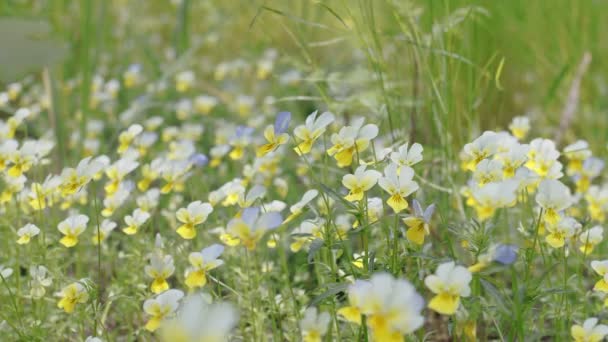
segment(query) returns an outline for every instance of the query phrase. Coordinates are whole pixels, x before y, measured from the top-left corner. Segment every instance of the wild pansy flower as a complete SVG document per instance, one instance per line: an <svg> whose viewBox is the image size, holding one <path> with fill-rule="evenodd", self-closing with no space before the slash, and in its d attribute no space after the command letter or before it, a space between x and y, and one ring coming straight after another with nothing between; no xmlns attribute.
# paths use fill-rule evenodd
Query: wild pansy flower
<svg viewBox="0 0 608 342"><path fill-rule="evenodd" d="M116 228L117 224L116 222L106 219L104 219L101 223L99 227L99 232L95 226L94 236L92 238L92 244L97 245L106 240L110 233Z"/></svg>
<svg viewBox="0 0 608 342"><path fill-rule="evenodd" d="M234 246L242 244L249 250L254 250L257 244L262 238L265 233L280 226L283 220L280 214L275 212L264 213L260 215L260 209L257 207L251 207L243 210L240 218L235 218L229 221L227 227L227 232L221 236L223 242L230 246Z"/></svg>
<svg viewBox="0 0 608 342"><path fill-rule="evenodd" d="M220 166L223 157L229 152L231 148L230 145L224 144L220 145L218 145L211 148L209 152L211 159L209 166L213 168Z"/></svg>
<svg viewBox="0 0 608 342"><path fill-rule="evenodd" d="M398 167L397 164L391 163L384 169L384 176L378 179L378 185L386 191L390 196L386 203L397 213L409 207L406 197L419 189L417 182L413 181L414 171L410 166L401 166L398 171Z"/></svg>
<svg viewBox="0 0 608 342"><path fill-rule="evenodd" d="M23 85L18 82L14 82L7 85L7 93L10 100L10 101L14 101L17 100L21 93L23 89Z"/></svg>
<svg viewBox="0 0 608 342"><path fill-rule="evenodd" d="M496 133L491 131L486 131L479 137L470 143L465 145L461 154L462 164L463 169L471 171L475 171L477 165L480 161L489 157L495 153L497 149L498 138Z"/></svg>
<svg viewBox="0 0 608 342"><path fill-rule="evenodd" d="M314 220L308 220L302 221L300 225L292 231L291 235L294 241L290 245L290 250L295 253L300 251L301 249L306 248L310 245L310 243L316 239L323 239L323 228L326 223L324 219L318 219Z"/></svg>
<svg viewBox="0 0 608 342"><path fill-rule="evenodd" d="M132 184L125 182L123 183L119 183L119 186L115 192L111 195L106 197L103 202L104 207L101 213L103 217L109 217L113 215L114 211L122 205L128 198L131 193Z"/></svg>
<svg viewBox="0 0 608 342"><path fill-rule="evenodd" d="M603 277L597 281L594 286L593 290L603 292L608 294L608 260L603 260L599 261L595 260L590 263L592 268L598 275Z"/></svg>
<svg viewBox="0 0 608 342"><path fill-rule="evenodd" d="M477 187L471 190L473 200L472 205L476 211L477 217L481 222L494 216L495 211L500 208L508 207L514 205L516 201L516 193L518 186L518 182L511 180L505 181L488 183L482 187Z"/></svg>
<svg viewBox="0 0 608 342"><path fill-rule="evenodd" d="M76 168L65 168L61 174L61 186L60 184L61 195L65 197L76 193L90 181L97 172L101 171L104 165L94 160L90 157L87 157L79 162Z"/></svg>
<svg viewBox="0 0 608 342"><path fill-rule="evenodd" d="M572 177L575 182L576 188L576 193L585 193L589 188L592 182L595 178L599 176L605 165L604 161L598 158L591 157L584 160L582 168L580 172L573 175Z"/></svg>
<svg viewBox="0 0 608 342"><path fill-rule="evenodd" d="M218 258L224 250L224 247L218 244L214 244L201 250L200 252L196 252L190 253L189 258L190 267L186 268L186 277L185 284L191 289L205 286L207 282L206 276L209 271L218 267L224 264L224 261Z"/></svg>
<svg viewBox="0 0 608 342"><path fill-rule="evenodd" d="M579 248L580 251L587 255L590 254L597 245L602 242L603 238L603 231L604 231L602 226L597 225L583 232L579 237L579 241L582 245Z"/></svg>
<svg viewBox="0 0 608 342"><path fill-rule="evenodd" d="M293 149L298 155L307 154L311 151L311 149L316 140L325 132L327 127L334 121L335 117L331 112L324 112L317 118L318 111L315 111L308 116L305 121L305 124L297 126L294 130L294 135L298 141L298 145Z"/></svg>
<svg viewBox="0 0 608 342"><path fill-rule="evenodd" d="M252 109L256 102L254 97L252 96L242 95L238 95L235 102L236 109L238 114L242 117L246 117L250 115Z"/></svg>
<svg viewBox="0 0 608 342"><path fill-rule="evenodd" d="M557 180L543 180L540 184L535 198L537 203L544 209L543 218L548 224L555 224L560 218L559 213L569 207L573 201L569 188L559 181Z"/></svg>
<svg viewBox="0 0 608 342"><path fill-rule="evenodd" d="M143 309L146 314L150 316L150 318L145 325L145 329L152 332L156 331L164 320L169 318L174 315L178 308L180 300L183 298L184 294L182 291L174 289L170 289L156 296L155 298L146 300L143 305Z"/></svg>
<svg viewBox="0 0 608 342"><path fill-rule="evenodd" d="M290 122L291 118L291 112L279 112L276 118L274 125L269 125L265 128L264 132L264 136L267 142L267 143L259 147L256 152L256 157L261 157L267 154L276 150L280 146L284 144L289 140L289 136L286 132Z"/></svg>
<svg viewBox="0 0 608 342"><path fill-rule="evenodd" d="M175 77L175 82L176 90L181 93L188 91L193 85L195 81L195 76L194 72L190 70L186 70L186 71L179 72Z"/></svg>
<svg viewBox="0 0 608 342"><path fill-rule="evenodd" d="M368 124L363 127L364 117L353 120L352 125L343 127L338 133L334 133L331 137L332 147L327 150L328 155L333 156L337 162L338 167L346 167L352 165L353 156L362 152L368 148L371 140L375 138L378 134L378 127L374 124Z"/></svg>
<svg viewBox="0 0 608 342"><path fill-rule="evenodd" d="M143 127L138 124L133 124L125 131L121 132L118 139L119 141L118 154L124 154L128 150L131 144L136 137L143 132Z"/></svg>
<svg viewBox="0 0 608 342"><path fill-rule="evenodd" d="M126 88L132 88L136 86L142 82L142 68L140 64L131 64L128 68L123 74L123 81Z"/></svg>
<svg viewBox="0 0 608 342"><path fill-rule="evenodd" d="M608 335L608 326L603 324L598 324L598 318L592 317L585 320L582 326L576 324L571 327L571 334L575 342L598 342L603 341L606 335Z"/></svg>
<svg viewBox="0 0 608 342"><path fill-rule="evenodd" d="M241 160L244 154L244 150L251 142L251 135L254 130L252 127L242 126L237 126L234 137L230 140L230 144L232 147L231 153L230 151L229 156L232 160Z"/></svg>
<svg viewBox="0 0 608 342"><path fill-rule="evenodd" d="M197 236L195 226L204 223L211 212L213 212L213 207L208 203L204 203L200 201L191 202L186 208L180 208L176 214L177 220L183 224L175 230L183 239L192 239Z"/></svg>
<svg viewBox="0 0 608 342"><path fill-rule="evenodd" d="M146 266L144 270L147 276L153 279L150 288L153 293L157 294L169 289L169 285L166 280L174 273L175 269L173 258L171 255L166 255L159 251L149 254L150 264Z"/></svg>
<svg viewBox="0 0 608 342"><path fill-rule="evenodd" d="M78 215L73 215L67 218L58 224L58 230L64 235L60 242L64 246L69 248L74 246L79 242L78 237L86 228L89 218L85 215L80 214Z"/></svg>
<svg viewBox="0 0 608 342"><path fill-rule="evenodd" d="M425 277L425 284L432 292L436 294L429 303L429 308L441 314L448 315L454 314L460 305L460 297L468 297L471 292L469 285L472 279L471 272L462 266L458 266L452 261L438 265L435 274Z"/></svg>
<svg viewBox="0 0 608 342"><path fill-rule="evenodd" d="M158 179L161 173L165 160L160 158L156 158L149 163L142 166L141 171L142 175L142 179L137 182L137 188L141 191L146 191L150 187L151 183Z"/></svg>
<svg viewBox="0 0 608 342"><path fill-rule="evenodd" d="M212 206L213 206L222 200L221 205L226 207L231 206L237 204L245 191L242 180L238 178L228 182L223 185L217 190L210 193L208 199Z"/></svg>
<svg viewBox="0 0 608 342"><path fill-rule="evenodd" d="M502 173L502 178L507 179L511 178L515 176L517 171L525 164L528 159L529 146L522 144L516 144L511 146L508 151L502 152L496 154L496 160L501 161Z"/></svg>
<svg viewBox="0 0 608 342"><path fill-rule="evenodd" d="M321 342L323 337L327 332L329 324L331 320L329 313L325 312L321 312L319 313L316 307L310 307L304 312L304 316L300 322L300 329L302 333L302 342Z"/></svg>
<svg viewBox="0 0 608 342"><path fill-rule="evenodd" d="M509 129L513 135L519 140L524 139L528 133L530 129L530 125L529 118L524 116L517 116L512 119L512 121L509 126Z"/></svg>
<svg viewBox="0 0 608 342"><path fill-rule="evenodd" d="M180 99L175 105L176 118L182 121L186 120L187 119L191 116L193 110L192 101L189 99Z"/></svg>
<svg viewBox="0 0 608 342"><path fill-rule="evenodd" d="M158 138L158 134L154 132L143 132L136 136L132 143L134 148L142 157L147 155L148 151L152 145L156 142Z"/></svg>
<svg viewBox="0 0 608 342"><path fill-rule="evenodd" d="M572 175L576 173L580 173L583 169L583 163L587 158L591 157L592 153L589 148L589 144L583 140L579 140L574 143L569 145L564 148L564 155L568 160L567 169L566 171L568 175Z"/></svg>
<svg viewBox="0 0 608 342"><path fill-rule="evenodd" d="M386 273L373 274L370 280L357 280L348 289L349 306L342 308L337 312L347 320L358 324L362 323L362 314L366 317L366 324L370 329L375 341L401 341L403 335L412 333L423 325L425 318L420 314L424 306L424 300L416 291L413 285L403 279L397 279Z"/></svg>
<svg viewBox="0 0 608 342"><path fill-rule="evenodd" d="M595 185L591 185L588 190L584 197L588 205L588 210L590 215L592 219L599 222L605 222L606 213L608 210L608 185L604 185L601 187Z"/></svg>
<svg viewBox="0 0 608 342"><path fill-rule="evenodd" d="M107 168L105 172L109 180L104 187L104 189L108 195L114 194L119 188L120 184L125 177L139 166L139 163L135 160L131 158L121 158Z"/></svg>
<svg viewBox="0 0 608 342"><path fill-rule="evenodd" d="M10 202L13 198L14 194L21 192L24 188L27 178L22 175L18 177L11 177L6 175L2 178L4 178L4 183L5 187L0 194L0 204Z"/></svg>
<svg viewBox="0 0 608 342"><path fill-rule="evenodd" d="M216 97L205 95L199 95L201 96L197 96L194 100L194 107L197 112L200 113L204 115L208 115L218 103L219 102Z"/></svg>
<svg viewBox="0 0 608 342"><path fill-rule="evenodd" d="M211 299L205 295L193 295L186 298L183 305L179 310L175 318L167 321L162 324L160 338L161 342L190 341L203 341L208 342L223 341L227 341L230 333L236 325L238 321L238 312L232 305L224 302L211 303Z"/></svg>
<svg viewBox="0 0 608 342"><path fill-rule="evenodd" d="M528 159L525 166L536 173L542 178L555 179L559 178L563 175L561 171L562 166L558 159L560 155L559 151L556 149L555 142L549 139L538 138L531 141L529 145L528 155Z"/></svg>
<svg viewBox="0 0 608 342"><path fill-rule="evenodd" d="M53 176L49 175L42 184L35 182L31 184L31 188L27 195L29 205L35 210L40 210L44 209L48 206L52 206L54 202L52 197L53 193L57 190L61 183L61 178L58 176Z"/></svg>
<svg viewBox="0 0 608 342"><path fill-rule="evenodd" d="M403 219L403 221L407 226L406 236L408 240L418 245L424 244L425 235L426 236L430 234L430 221L435 209L435 204L431 204L423 211L422 207L418 201L415 198L412 203L413 214Z"/></svg>
<svg viewBox="0 0 608 342"><path fill-rule="evenodd" d="M173 191L179 192L183 191L184 187L184 181L188 174L188 172L191 168L192 164L187 161L171 161L166 164L161 173L161 175L165 183L160 190L162 194L167 194Z"/></svg>
<svg viewBox="0 0 608 342"><path fill-rule="evenodd" d="M46 290L45 288L51 286L52 282L52 278L50 276L47 268L41 265L33 265L29 268L30 280L30 294L34 299L39 299L45 296Z"/></svg>
<svg viewBox="0 0 608 342"><path fill-rule="evenodd" d="M391 161L400 166L398 167L406 166L410 167L414 165L423 160L422 151L423 153L423 147L420 143L415 143L410 146L409 147L407 142L399 147L397 152L391 152L390 157Z"/></svg>
<svg viewBox="0 0 608 342"><path fill-rule="evenodd" d="M18 151L18 141L11 139L2 141L0 144L0 171L4 171L10 162L11 156Z"/></svg>
<svg viewBox="0 0 608 342"><path fill-rule="evenodd" d="M362 200L365 192L371 189L378 181L382 174L375 170L366 170L366 166L362 165L356 169L354 174L348 174L343 176L342 181L343 186L349 190L349 192L344 198L348 201L353 202Z"/></svg>
<svg viewBox="0 0 608 342"><path fill-rule="evenodd" d="M40 153L37 149L39 148L38 144L34 141L25 141L22 145L18 150L13 151L9 157L9 159L12 165L7 172L9 176L14 177L18 177L29 170L35 163L37 159L36 155Z"/></svg>
<svg viewBox="0 0 608 342"><path fill-rule="evenodd" d="M129 235L133 235L137 233L139 229L150 217L150 213L143 211L137 207L131 215L127 215L124 219L126 227L122 229L125 234Z"/></svg>
<svg viewBox="0 0 608 342"><path fill-rule="evenodd" d="M71 313L74 311L76 304L82 303L86 303L89 299L89 295L85 287L79 282L75 282L68 285L61 290L58 294L61 298L57 305L58 307L62 309L67 313Z"/></svg>
<svg viewBox="0 0 608 342"><path fill-rule="evenodd" d="M560 219L555 223L551 224L551 223L546 224L545 227L548 231L548 233L545 239L550 246L554 248L560 248L564 246L567 239L569 239L573 237L581 227L582 225L574 219L570 217L565 217Z"/></svg>
<svg viewBox="0 0 608 342"><path fill-rule="evenodd" d="M300 201L291 206L289 210L291 214L287 217L283 223L288 223L290 222L301 214L306 206L313 200L317 197L319 191L312 189L305 192Z"/></svg>
<svg viewBox="0 0 608 342"><path fill-rule="evenodd" d="M28 244L32 238L40 233L40 229L35 225L30 223L28 223L17 231L17 236L18 234L19 238L17 241L18 244Z"/></svg>

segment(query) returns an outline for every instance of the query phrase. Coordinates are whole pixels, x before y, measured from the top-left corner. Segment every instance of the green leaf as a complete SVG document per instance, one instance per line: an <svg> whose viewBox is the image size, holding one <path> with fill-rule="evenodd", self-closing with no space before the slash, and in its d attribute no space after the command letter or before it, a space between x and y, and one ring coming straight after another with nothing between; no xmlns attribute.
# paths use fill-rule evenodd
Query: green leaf
<svg viewBox="0 0 608 342"><path fill-rule="evenodd" d="M309 245L308 258L307 256L308 263L312 263L313 260L315 255L320 249L324 244L324 240L317 238L311 242L310 247Z"/></svg>
<svg viewBox="0 0 608 342"><path fill-rule="evenodd" d="M325 193L329 195L329 196L342 203L348 208L355 210L359 209L352 203L343 198L343 196L342 196L334 190L324 184L319 184L319 185Z"/></svg>
<svg viewBox="0 0 608 342"><path fill-rule="evenodd" d="M337 284L333 284L329 285L327 290L321 294L316 297L310 302L309 307L315 306L327 298L331 296L333 296L341 292L345 292L350 284L348 283L335 283Z"/></svg>
<svg viewBox="0 0 608 342"><path fill-rule="evenodd" d="M484 279L480 279L480 283L481 283L486 293L488 293L494 300L500 310L504 312L508 312L508 310L503 298L503 297L499 292L497 288L490 282Z"/></svg>
<svg viewBox="0 0 608 342"><path fill-rule="evenodd" d="M29 72L39 71L45 67L51 66L65 58L67 51L67 45L51 36L49 24L42 21L28 20L13 18L0 18L0 46L2 50L0 54L0 82L9 82L16 81L25 74Z"/></svg>

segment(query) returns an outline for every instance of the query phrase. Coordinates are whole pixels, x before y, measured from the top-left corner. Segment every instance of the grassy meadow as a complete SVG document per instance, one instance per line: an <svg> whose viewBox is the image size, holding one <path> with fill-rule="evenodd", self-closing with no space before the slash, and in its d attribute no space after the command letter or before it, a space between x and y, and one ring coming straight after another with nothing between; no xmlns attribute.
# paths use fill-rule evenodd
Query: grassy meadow
<svg viewBox="0 0 608 342"><path fill-rule="evenodd" d="M608 156L608 86L606 1L326 0L262 1L124 0L2 0L0 12L0 341L164 341L168 342L269 341L603 341L608 334L608 247L604 240L608 195L605 161Z"/></svg>

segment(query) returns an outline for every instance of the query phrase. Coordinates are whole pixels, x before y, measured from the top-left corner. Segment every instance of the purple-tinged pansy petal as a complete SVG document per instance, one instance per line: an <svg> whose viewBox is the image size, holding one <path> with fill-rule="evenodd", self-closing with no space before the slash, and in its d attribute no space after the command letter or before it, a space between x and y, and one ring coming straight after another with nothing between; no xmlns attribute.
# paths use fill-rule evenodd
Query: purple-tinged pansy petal
<svg viewBox="0 0 608 342"><path fill-rule="evenodd" d="M413 199L412 204L413 209L414 211L414 215L420 217L424 216L423 215L423 211L420 203L415 199Z"/></svg>
<svg viewBox="0 0 608 342"><path fill-rule="evenodd" d="M275 120L274 127L274 133L278 135L284 133L287 129L290 123L291 117L291 113L289 112L279 112Z"/></svg>
<svg viewBox="0 0 608 342"><path fill-rule="evenodd" d="M224 246L223 246L219 244L214 244L201 250L201 253L203 257L203 260L207 261L211 260L216 259L222 254L224 250Z"/></svg>
<svg viewBox="0 0 608 342"><path fill-rule="evenodd" d="M424 221L428 223L431 219L436 207L436 205L434 204L432 204L428 206L424 212L423 217Z"/></svg>
<svg viewBox="0 0 608 342"><path fill-rule="evenodd" d="M241 125L236 127L236 133L235 131L236 137L239 137L248 136L252 134L254 130L252 127L244 126Z"/></svg>
<svg viewBox="0 0 608 342"><path fill-rule="evenodd" d="M253 227L254 224L258 216L260 210L259 207L251 207L243 209L241 216L241 218L248 226Z"/></svg>
<svg viewBox="0 0 608 342"><path fill-rule="evenodd" d="M494 255L494 261L504 265L509 265L515 262L517 258L517 253L518 247L514 245L500 244L496 249Z"/></svg>
<svg viewBox="0 0 608 342"><path fill-rule="evenodd" d="M256 228L267 229L273 229L278 227L283 221L282 215L277 212L270 212L262 215L261 216L258 221L256 225Z"/></svg>
<svg viewBox="0 0 608 342"><path fill-rule="evenodd" d="M200 167L205 166L207 165L209 160L207 156L203 154L195 154L190 157L190 161L195 165Z"/></svg>

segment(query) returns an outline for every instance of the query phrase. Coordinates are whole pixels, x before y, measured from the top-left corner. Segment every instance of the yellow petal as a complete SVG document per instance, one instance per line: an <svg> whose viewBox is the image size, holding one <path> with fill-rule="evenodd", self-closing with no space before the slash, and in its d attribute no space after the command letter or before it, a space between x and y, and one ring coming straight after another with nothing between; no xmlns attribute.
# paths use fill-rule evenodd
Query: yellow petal
<svg viewBox="0 0 608 342"><path fill-rule="evenodd" d="M26 235L21 236L17 241L18 244L26 244L30 242L30 237L27 233Z"/></svg>
<svg viewBox="0 0 608 342"><path fill-rule="evenodd" d="M430 302L428 306L433 310L441 314L447 315L451 315L455 313L459 305L459 300L460 300L459 296L453 295L446 293L441 293L441 294L434 296Z"/></svg>
<svg viewBox="0 0 608 342"><path fill-rule="evenodd" d="M346 200L350 202L359 201L363 199L364 192L361 189L357 188L350 191L349 194L344 197Z"/></svg>
<svg viewBox="0 0 608 342"><path fill-rule="evenodd" d="M123 232L128 235L132 235L136 234L138 230L137 227L133 226L129 226L125 228L124 227Z"/></svg>
<svg viewBox="0 0 608 342"><path fill-rule="evenodd" d="M298 155L306 154L310 152L312 145L314 141L312 140L306 140L302 142L295 147L294 150Z"/></svg>
<svg viewBox="0 0 608 342"><path fill-rule="evenodd" d="M154 316L146 323L145 328L147 330L151 332L153 332L158 329L161 323L161 318Z"/></svg>
<svg viewBox="0 0 608 342"><path fill-rule="evenodd" d="M346 167L351 165L352 163L353 156L354 150L353 148L349 148L339 152L335 154L335 158L337 162L338 167Z"/></svg>
<svg viewBox="0 0 608 342"><path fill-rule="evenodd" d="M564 246L565 244L565 240L562 235L552 234L548 234L545 239L546 241L551 247L556 248L560 248Z"/></svg>
<svg viewBox="0 0 608 342"><path fill-rule="evenodd" d="M603 279L599 279L601 280L597 281L594 287L595 292L596 291L600 291L606 293L608 293L608 283Z"/></svg>
<svg viewBox="0 0 608 342"><path fill-rule="evenodd" d="M185 281L186 285L190 288L202 287L207 283L205 271L201 270L197 270L197 271L190 272L187 276Z"/></svg>
<svg viewBox="0 0 608 342"><path fill-rule="evenodd" d="M167 282L164 278L155 278L151 285L151 290L152 292L157 294L169 289L169 286Z"/></svg>
<svg viewBox="0 0 608 342"><path fill-rule="evenodd" d="M412 227L407 230L406 232L406 236L408 240L418 245L422 245L424 243L425 235L425 231L423 225L421 225L417 227Z"/></svg>
<svg viewBox="0 0 608 342"><path fill-rule="evenodd" d="M345 318L347 321L352 322L357 324L361 324L361 314L360 310L356 307L352 306L350 306L339 309L337 313Z"/></svg>
<svg viewBox="0 0 608 342"><path fill-rule="evenodd" d="M177 232L182 238L187 239L192 239L197 236L196 229L190 225L181 225L177 230Z"/></svg>
<svg viewBox="0 0 608 342"><path fill-rule="evenodd" d="M398 194L394 194L387 200L387 204L396 212L394 213L398 213L407 208L408 208L408 202L402 197Z"/></svg>
<svg viewBox="0 0 608 342"><path fill-rule="evenodd" d="M279 146L275 143L269 143L261 146L256 149L256 155L258 158L264 156L269 153L276 149Z"/></svg>
<svg viewBox="0 0 608 342"><path fill-rule="evenodd" d="M240 244L240 239L229 234L225 233L220 236L220 240L225 244L232 247L236 246Z"/></svg>
<svg viewBox="0 0 608 342"><path fill-rule="evenodd" d="M69 299L64 297L59 301L57 306L60 308L65 309L63 310L67 313L71 313L74 311L75 303L75 302Z"/></svg>
<svg viewBox="0 0 608 342"><path fill-rule="evenodd" d="M78 239L77 236L71 235L65 235L60 241L61 244L69 248L74 246L78 243Z"/></svg>

